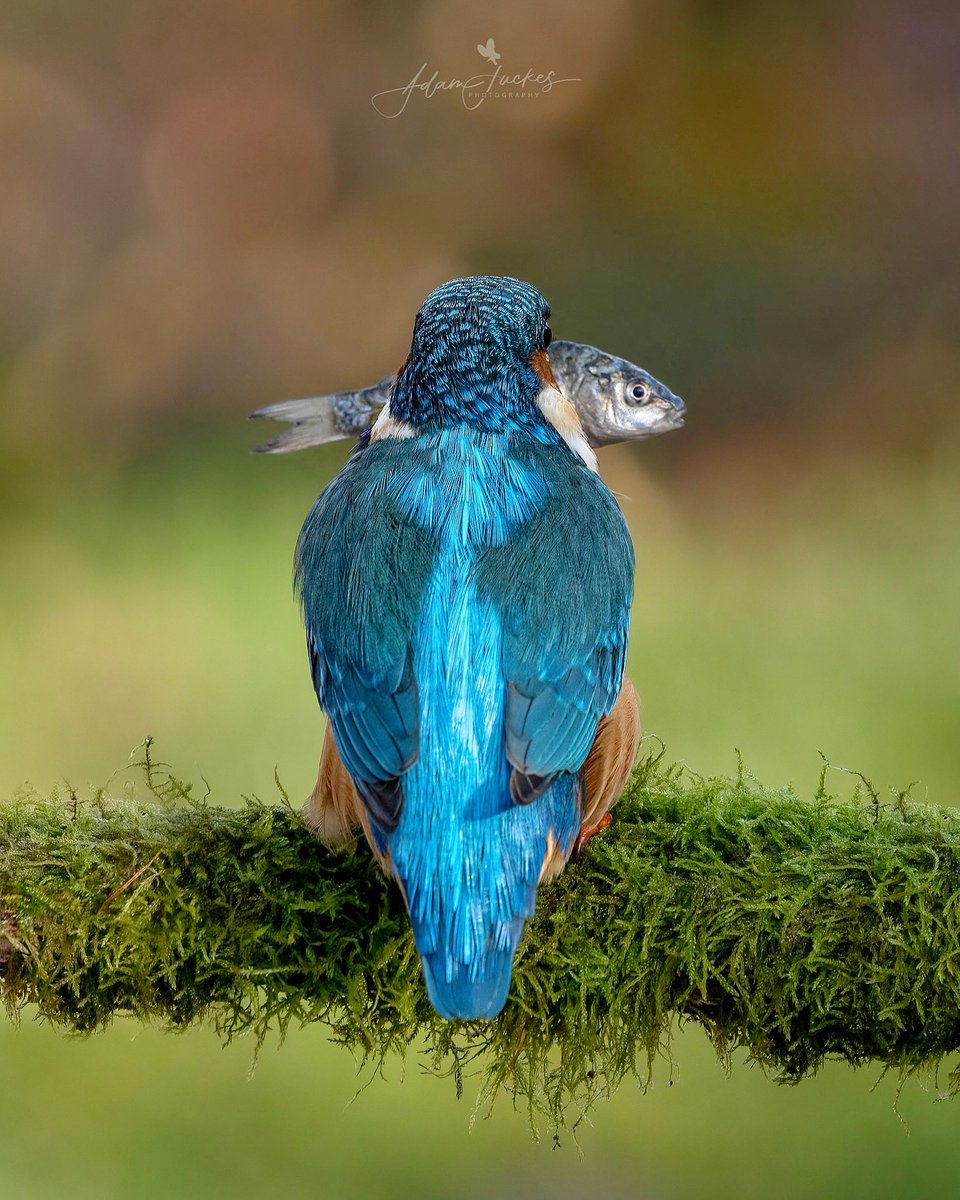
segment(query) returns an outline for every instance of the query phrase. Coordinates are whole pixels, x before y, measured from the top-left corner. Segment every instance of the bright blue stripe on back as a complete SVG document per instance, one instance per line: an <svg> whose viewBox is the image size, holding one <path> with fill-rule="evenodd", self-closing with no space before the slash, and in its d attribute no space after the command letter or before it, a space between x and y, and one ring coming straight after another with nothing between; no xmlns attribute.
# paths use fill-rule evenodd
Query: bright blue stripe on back
<svg viewBox="0 0 960 1200"><path fill-rule="evenodd" d="M444 1017L494 1016L506 998L513 956L526 917L531 915L549 833L568 850L578 825L577 780L564 773L543 796L525 807L514 806L509 795L510 768L504 752L505 681L503 667L503 636L499 616L490 600L477 594L474 566L483 546L499 545L540 507L546 495L542 476L507 457L504 436L475 434L463 428L444 431L431 440L433 463L399 481L392 495L411 520L430 529L439 543L415 634L414 669L420 700L419 757L404 776L402 819L388 842L394 871L403 884L432 1002Z"/></svg>

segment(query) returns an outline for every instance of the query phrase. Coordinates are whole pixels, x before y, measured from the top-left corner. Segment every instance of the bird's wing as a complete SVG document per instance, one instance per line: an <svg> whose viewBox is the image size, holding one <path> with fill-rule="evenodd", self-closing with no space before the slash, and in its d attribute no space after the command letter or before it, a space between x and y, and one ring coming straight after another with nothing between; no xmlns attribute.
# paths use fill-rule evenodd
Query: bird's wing
<svg viewBox="0 0 960 1200"><path fill-rule="evenodd" d="M303 608L313 681L321 705L329 717L340 755L376 826L385 834L397 827L402 799L401 778L418 754L418 693L412 667L411 640L435 548L430 536L403 517L386 489L395 443L379 442L356 454L318 499L301 530L295 558L295 583Z"/></svg>
<svg viewBox="0 0 960 1200"><path fill-rule="evenodd" d="M579 770L590 751L600 718L613 708L621 687L625 661L635 558L629 532L616 500L595 474L576 463L565 449L540 450L539 456L551 459L546 477L551 495L543 509L504 544L487 550L478 565L478 583L500 611L504 635L504 668L508 686L505 728L506 754L514 770L510 787L515 802L525 803L543 792L560 772Z"/></svg>

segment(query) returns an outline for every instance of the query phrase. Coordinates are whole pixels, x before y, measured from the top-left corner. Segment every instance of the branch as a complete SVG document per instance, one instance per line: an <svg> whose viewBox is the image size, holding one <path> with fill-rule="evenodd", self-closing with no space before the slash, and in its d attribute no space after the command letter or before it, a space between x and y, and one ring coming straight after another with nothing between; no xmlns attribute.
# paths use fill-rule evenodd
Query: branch
<svg viewBox="0 0 960 1200"><path fill-rule="evenodd" d="M471 1063L481 1072L481 1099L491 1100L500 1089L561 1125L573 1101L581 1110L633 1073L645 1083L676 1018L699 1022L723 1058L740 1046L783 1081L797 1081L832 1056L855 1065L874 1062L906 1074L938 1066L943 1055L960 1048L960 814L906 801L880 806L869 789L838 805L821 786L812 802L769 790L749 778L703 780L651 759L641 766L616 809L613 826L557 881L544 887L518 956L509 1006L494 1023L444 1024L429 1008L399 891L376 870L363 843L339 855L325 851L287 802L272 807L251 800L238 810L209 806L146 758L150 800L19 797L0 808L0 994L12 1016L32 1004L44 1019L67 1030L94 1031L120 1013L178 1028L210 1017L223 1037L288 1029L292 1022L325 1021L334 1040L375 1059L419 1041L434 1068L461 1077Z"/></svg>

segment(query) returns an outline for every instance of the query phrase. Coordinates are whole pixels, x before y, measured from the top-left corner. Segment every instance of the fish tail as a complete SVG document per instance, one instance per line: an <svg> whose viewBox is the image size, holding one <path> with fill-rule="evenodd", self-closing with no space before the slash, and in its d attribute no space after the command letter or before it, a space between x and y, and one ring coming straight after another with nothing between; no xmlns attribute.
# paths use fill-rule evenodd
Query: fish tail
<svg viewBox="0 0 960 1200"><path fill-rule="evenodd" d="M328 413L312 418L296 421L290 429L285 430L266 442L253 447L255 453L286 453L304 449L343 438L347 434L338 426L334 413Z"/></svg>

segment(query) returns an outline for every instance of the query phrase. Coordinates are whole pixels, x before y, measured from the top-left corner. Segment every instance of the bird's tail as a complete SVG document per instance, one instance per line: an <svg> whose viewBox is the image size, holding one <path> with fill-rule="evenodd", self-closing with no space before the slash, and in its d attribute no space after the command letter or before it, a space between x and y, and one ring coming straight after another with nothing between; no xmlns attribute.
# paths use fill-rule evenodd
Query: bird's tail
<svg viewBox="0 0 960 1200"><path fill-rule="evenodd" d="M421 954L425 982L431 1003L440 1016L448 1020L491 1019L497 1016L505 1005L511 981L514 956L523 929L524 919L520 918L501 930L496 942L485 949L477 961L470 963L460 962L447 945L439 945L435 951Z"/></svg>
<svg viewBox="0 0 960 1200"><path fill-rule="evenodd" d="M442 1017L453 1020L493 1019L506 1004L515 955L527 919L534 914L539 880L555 845L562 847L563 858L569 855L578 826L579 779L571 774L558 779L547 792L525 807L509 805L442 850L441 858L463 855L455 869L435 869L410 871L401 845L392 867L402 886L431 1004Z"/></svg>
<svg viewBox="0 0 960 1200"><path fill-rule="evenodd" d="M512 976L513 950L494 952L484 960L482 973L475 975L467 964L445 962L442 954L425 955L422 959L425 982L431 1003L440 1016L448 1020L491 1019L497 1016L505 1005Z"/></svg>

